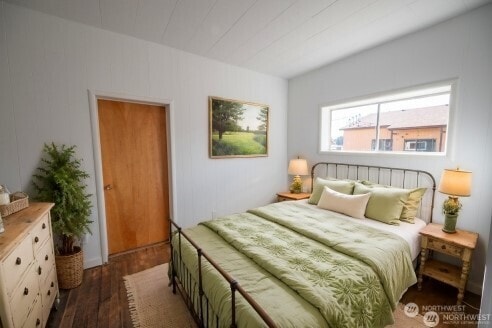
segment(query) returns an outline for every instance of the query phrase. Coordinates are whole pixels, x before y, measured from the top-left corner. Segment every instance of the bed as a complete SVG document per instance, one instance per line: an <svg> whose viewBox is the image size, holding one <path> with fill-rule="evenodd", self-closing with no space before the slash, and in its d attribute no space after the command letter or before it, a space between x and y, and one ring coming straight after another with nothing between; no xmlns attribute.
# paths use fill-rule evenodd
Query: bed
<svg viewBox="0 0 492 328"><path fill-rule="evenodd" d="M435 188L435 180L429 173L418 170L323 162L314 165L311 172L312 194L309 200L275 203L201 223L193 228L181 229L175 222L171 222L171 255L170 276L174 292L180 291L201 327L383 327L393 322L393 313L399 300L408 287L417 282L414 269L420 249L419 230L432 220ZM395 209L385 207L389 201L386 195L402 193L409 196L399 203L409 203L410 195L418 192L418 203L413 204L411 220L385 222L377 221ZM363 215L373 216L371 210L382 213L376 220L360 217L358 205L350 206L351 202L364 202ZM323 207L321 203L340 205L347 201L346 210L356 218L343 214L344 209L334 211ZM353 184L351 192L342 189Z"/></svg>

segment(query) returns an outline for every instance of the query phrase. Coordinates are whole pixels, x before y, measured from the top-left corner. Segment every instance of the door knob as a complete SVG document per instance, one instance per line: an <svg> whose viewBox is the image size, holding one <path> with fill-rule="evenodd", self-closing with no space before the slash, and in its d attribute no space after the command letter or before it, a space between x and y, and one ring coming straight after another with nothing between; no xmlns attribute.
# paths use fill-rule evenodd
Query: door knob
<svg viewBox="0 0 492 328"><path fill-rule="evenodd" d="M114 187L110 184L104 186L104 190L112 190L113 188Z"/></svg>

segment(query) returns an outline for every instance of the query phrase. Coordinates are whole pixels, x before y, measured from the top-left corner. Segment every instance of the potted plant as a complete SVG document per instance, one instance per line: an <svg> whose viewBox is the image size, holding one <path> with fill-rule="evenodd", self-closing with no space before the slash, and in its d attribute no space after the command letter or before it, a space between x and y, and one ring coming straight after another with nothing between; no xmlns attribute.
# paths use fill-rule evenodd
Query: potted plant
<svg viewBox="0 0 492 328"><path fill-rule="evenodd" d="M450 233L454 233L457 220L458 214L462 206L457 197L450 197L445 200L442 207L442 211L445 216L443 231Z"/></svg>
<svg viewBox="0 0 492 328"><path fill-rule="evenodd" d="M81 161L75 158L75 146L68 147L64 145L58 146L52 143L45 144L43 149L44 155L41 166L37 168L38 173L33 175L33 184L37 193L36 199L40 201L52 202L55 204L51 212L52 224L53 231L56 236L55 259L57 270L59 287L65 289L75 288L81 284L83 275L83 252L80 246L80 239L86 233L91 233L89 226L93 222L89 219L92 205L89 199L91 195L86 194L84 180L90 176L80 168Z"/></svg>

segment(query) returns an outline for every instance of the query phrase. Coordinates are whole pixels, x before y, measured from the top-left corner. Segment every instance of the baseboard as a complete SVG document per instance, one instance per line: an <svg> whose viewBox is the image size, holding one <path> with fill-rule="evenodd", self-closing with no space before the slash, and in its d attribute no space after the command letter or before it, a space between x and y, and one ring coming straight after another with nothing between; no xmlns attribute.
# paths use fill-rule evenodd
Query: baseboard
<svg viewBox="0 0 492 328"><path fill-rule="evenodd" d="M479 284L475 282L469 281L468 281L466 290L467 290L473 293L478 295L482 295L482 284Z"/></svg>
<svg viewBox="0 0 492 328"><path fill-rule="evenodd" d="M86 269L102 265L102 258L100 257L95 257L97 258L89 259L85 259L84 262L84 269Z"/></svg>

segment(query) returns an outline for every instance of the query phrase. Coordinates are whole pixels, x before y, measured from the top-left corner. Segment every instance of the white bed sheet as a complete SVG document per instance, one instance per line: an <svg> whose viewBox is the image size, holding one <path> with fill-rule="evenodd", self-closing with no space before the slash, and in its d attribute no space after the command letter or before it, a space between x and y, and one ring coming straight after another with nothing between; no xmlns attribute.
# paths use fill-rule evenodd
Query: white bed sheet
<svg viewBox="0 0 492 328"><path fill-rule="evenodd" d="M395 234L401 237L409 244L412 258L414 261L418 256L421 249L421 237L419 232L422 228L426 226L426 222L418 218L414 219L415 223L413 224L405 222L400 222L400 225L391 225L380 222L375 220L369 219L358 219L338 213L336 214L343 216L349 220L357 222L386 232L390 232ZM315 205L309 204L307 200L300 200L298 201L320 211L326 211L328 210L322 209Z"/></svg>

